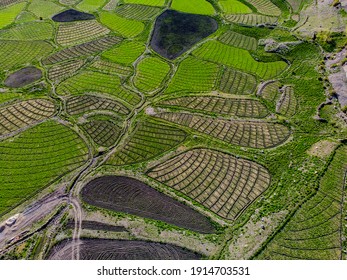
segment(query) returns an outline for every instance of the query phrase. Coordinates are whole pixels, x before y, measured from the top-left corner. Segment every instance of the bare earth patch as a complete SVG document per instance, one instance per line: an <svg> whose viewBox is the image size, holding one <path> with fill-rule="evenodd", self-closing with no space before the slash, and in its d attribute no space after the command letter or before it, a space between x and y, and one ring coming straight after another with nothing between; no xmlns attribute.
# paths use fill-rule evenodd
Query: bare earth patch
<svg viewBox="0 0 347 280"><path fill-rule="evenodd" d="M29 67L23 68L9 75L6 79L4 83L7 87L16 88L18 88L23 87L32 83L42 78L42 71L39 69L33 66Z"/></svg>
<svg viewBox="0 0 347 280"><path fill-rule="evenodd" d="M326 159L335 149L337 147L338 143L327 140L322 140L312 145L312 146L307 152L309 155L318 157L322 159Z"/></svg>
<svg viewBox="0 0 347 280"><path fill-rule="evenodd" d="M260 247L266 240L278 225L284 218L288 211L280 211L282 212L275 213L269 216L265 217L258 221L254 221L256 213L254 214L243 228L245 233L242 233L237 237L233 240L229 247L229 254L228 258L240 260L241 259L249 259Z"/></svg>

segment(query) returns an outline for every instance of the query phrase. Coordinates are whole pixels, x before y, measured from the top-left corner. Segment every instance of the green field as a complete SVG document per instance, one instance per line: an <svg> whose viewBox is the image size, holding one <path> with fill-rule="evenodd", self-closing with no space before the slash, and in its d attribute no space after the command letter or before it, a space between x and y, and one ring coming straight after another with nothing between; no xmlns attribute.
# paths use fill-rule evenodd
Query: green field
<svg viewBox="0 0 347 280"><path fill-rule="evenodd" d="M208 1L204 0L191 0L187 2L188 1L182 0L173 0L172 3L171 8L178 11L187 13L198 14L207 15L211 15L215 14L215 11L213 7Z"/></svg>
<svg viewBox="0 0 347 280"><path fill-rule="evenodd" d="M0 160L1 171L0 176L1 183L0 210L1 214L9 210L41 189L45 187L65 174L81 166L86 162L88 155L88 151L86 145L75 132L64 126L53 122L46 122L23 133L13 139L0 142L0 149L2 156Z"/></svg>
<svg viewBox="0 0 347 280"><path fill-rule="evenodd" d="M133 41L124 41L119 45L114 47L107 51L102 54L103 57L112 61L118 63L126 65L131 65L145 50L145 45L139 42Z"/></svg>
<svg viewBox="0 0 347 280"><path fill-rule="evenodd" d="M82 0L76 7L80 10L88 12L92 12L97 10L103 6L107 1L105 0Z"/></svg>
<svg viewBox="0 0 347 280"><path fill-rule="evenodd" d="M23 9L25 7L26 3L19 3L12 6L1 9L0 10L0 28L1 28L5 27L13 22L18 15Z"/></svg>
<svg viewBox="0 0 347 280"><path fill-rule="evenodd" d="M236 0L219 0L218 2L221 7L223 12L226 14L244 14L251 13L252 11L249 7L244 4L243 3Z"/></svg>
<svg viewBox="0 0 347 280"><path fill-rule="evenodd" d="M16 40L25 41L30 40L34 41L41 40L49 40L53 38L53 34L54 30L52 25L51 24L47 22L43 23L39 22L31 22L33 23L29 23L18 25L17 25L1 33L0 34L0 40Z"/></svg>

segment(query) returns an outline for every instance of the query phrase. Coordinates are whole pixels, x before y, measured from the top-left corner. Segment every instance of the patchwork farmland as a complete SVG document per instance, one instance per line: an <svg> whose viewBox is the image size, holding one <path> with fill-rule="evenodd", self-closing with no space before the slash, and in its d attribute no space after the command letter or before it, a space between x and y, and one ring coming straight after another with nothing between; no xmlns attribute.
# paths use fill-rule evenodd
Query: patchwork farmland
<svg viewBox="0 0 347 280"><path fill-rule="evenodd" d="M347 35L337 27L326 30L307 18L306 9L313 3L290 0L65 0L0 0L0 259L108 260L259 259L265 260L290 259L317 259L340 260L347 258L346 202L347 150L347 112L344 93L339 86L344 81L333 78L336 73L344 74ZM344 7L336 6L334 11L345 31L346 24ZM314 31L308 36L307 29Z"/></svg>

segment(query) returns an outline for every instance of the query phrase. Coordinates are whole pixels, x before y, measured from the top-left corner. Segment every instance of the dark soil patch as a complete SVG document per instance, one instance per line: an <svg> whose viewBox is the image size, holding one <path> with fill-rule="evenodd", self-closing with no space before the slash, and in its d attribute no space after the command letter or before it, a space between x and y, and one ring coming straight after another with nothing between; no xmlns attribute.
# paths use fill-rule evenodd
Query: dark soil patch
<svg viewBox="0 0 347 280"><path fill-rule="evenodd" d="M52 19L53 21L58 22L71 22L76 21L91 20L95 19L95 16L92 14L82 12L72 9L70 9L53 16Z"/></svg>
<svg viewBox="0 0 347 280"><path fill-rule="evenodd" d="M151 47L159 54L169 59L175 59L189 49L195 44L215 32L218 28L218 23L211 17L207 16L183 13L171 10L167 10L158 17L155 24L153 35L151 39Z"/></svg>
<svg viewBox="0 0 347 280"><path fill-rule="evenodd" d="M95 206L112 210L140 216L145 218L149 218L162 221L181 227L204 233L214 233L215 229L206 217L192 209L188 206L169 197L164 194L159 192L148 186L142 182L132 178L119 176L102 176L91 181L82 189L81 194L84 201Z"/></svg>
<svg viewBox="0 0 347 280"><path fill-rule="evenodd" d="M194 260L201 259L202 255L184 248L175 245L153 242L131 240L93 239L81 239L80 250L80 259L83 260ZM71 260L72 244L71 240L64 240L55 246L54 246L48 255L48 259L55 260Z"/></svg>
<svg viewBox="0 0 347 280"><path fill-rule="evenodd" d="M82 229L95 230L105 231L118 232L125 232L127 231L125 227L121 226L116 226L99 222L93 221L82 221ZM72 229L75 227L75 223L73 220L69 220L66 226L68 229Z"/></svg>
<svg viewBox="0 0 347 280"><path fill-rule="evenodd" d="M23 87L32 83L42 78L42 71L39 69L33 66L29 67L23 68L9 75L6 79L4 83L7 87L16 88L18 88Z"/></svg>

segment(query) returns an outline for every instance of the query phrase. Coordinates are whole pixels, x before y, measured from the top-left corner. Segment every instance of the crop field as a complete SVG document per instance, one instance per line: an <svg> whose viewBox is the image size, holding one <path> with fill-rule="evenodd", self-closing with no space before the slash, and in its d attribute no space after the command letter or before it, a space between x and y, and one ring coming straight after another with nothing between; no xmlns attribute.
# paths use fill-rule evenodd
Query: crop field
<svg viewBox="0 0 347 280"><path fill-rule="evenodd" d="M296 97L295 96L293 87L289 86L285 86L282 90L283 92L280 98L277 103L277 106L276 111L281 114L291 117L292 116L296 113L297 103Z"/></svg>
<svg viewBox="0 0 347 280"><path fill-rule="evenodd" d="M173 0L171 6L172 9L175 10L182 12L194 14L208 15L212 15L216 13L213 7L208 1L204 0L191 0L188 2L184 0Z"/></svg>
<svg viewBox="0 0 347 280"><path fill-rule="evenodd" d="M168 93L180 91L193 92L199 92L210 91L214 88L217 79L218 73L220 69L218 65L191 57L187 57L180 65L176 73L170 83L166 91Z"/></svg>
<svg viewBox="0 0 347 280"><path fill-rule="evenodd" d="M270 102L276 103L280 96L280 92L279 90L281 85L280 82L276 81L272 82L270 82L265 85L260 94L262 98Z"/></svg>
<svg viewBox="0 0 347 280"><path fill-rule="evenodd" d="M111 74L116 74L122 76L129 76L133 73L133 69L131 67L122 65L109 61L101 59L95 61L88 67L92 70L95 70L106 73Z"/></svg>
<svg viewBox="0 0 347 280"><path fill-rule="evenodd" d="M32 41L49 40L53 38L53 27L50 23L46 22L31 22L33 23L28 23L16 26L6 30L0 32L0 40L7 40L24 41L28 40Z"/></svg>
<svg viewBox="0 0 347 280"><path fill-rule="evenodd" d="M84 11L88 12L95 11L99 8L101 8L106 2L106 0L82 0L76 7L81 10Z"/></svg>
<svg viewBox="0 0 347 280"><path fill-rule="evenodd" d="M82 165L87 160L87 150L86 146L76 133L66 127L54 122L46 122L24 132L20 135L13 139L0 142L0 151L1 155L0 162L1 169L0 178L1 182L0 213L4 213L45 186L52 181Z"/></svg>
<svg viewBox="0 0 347 280"><path fill-rule="evenodd" d="M114 122L103 120L92 120L85 123L81 124L81 126L87 133L97 145L107 147L114 145L119 137L121 132L121 128L113 123Z"/></svg>
<svg viewBox="0 0 347 280"><path fill-rule="evenodd" d="M185 132L179 129L164 125L159 125L153 122L146 121L138 124L132 134L120 148L120 150L113 154L106 164L117 165L124 165L144 161L159 155L169 150L178 145L185 140L186 136Z"/></svg>
<svg viewBox="0 0 347 280"><path fill-rule="evenodd" d="M122 115L126 115L130 113L129 109L122 104L112 99L97 96L89 95L83 95L79 96L69 97L66 102L66 109L68 114L74 115L78 115L93 111L99 110L104 111L110 111Z"/></svg>
<svg viewBox="0 0 347 280"><path fill-rule="evenodd" d="M124 3L134 4L138 4L152 6L158 6L160 7L165 5L166 0L124 0Z"/></svg>
<svg viewBox="0 0 347 280"><path fill-rule="evenodd" d="M278 7L269 0L247 0L248 4L249 3L256 8L259 13L272 16L279 16L281 13L281 11L279 7Z"/></svg>
<svg viewBox="0 0 347 280"><path fill-rule="evenodd" d="M0 136L5 136L20 129L33 125L39 122L47 119L54 115L55 111L55 107L53 103L47 100L43 99L31 99L33 100L24 101L16 103L0 109Z"/></svg>
<svg viewBox="0 0 347 280"><path fill-rule="evenodd" d="M138 5L121 5L115 12L122 17L140 21L148 20L152 19L160 13L162 9L157 7L152 6Z"/></svg>
<svg viewBox="0 0 347 280"><path fill-rule="evenodd" d="M28 7L28 11L32 12L35 15L39 18L43 18L44 19L49 18L55 14L56 14L63 10L65 6L62 6L50 1L38 0L32 0L29 6Z"/></svg>
<svg viewBox="0 0 347 280"><path fill-rule="evenodd" d="M110 60L117 63L125 65L131 65L145 50L145 45L142 43L134 41L124 41L119 45L118 45L103 53L102 57Z"/></svg>
<svg viewBox="0 0 347 280"><path fill-rule="evenodd" d="M103 36L107 35L110 31L110 30L106 28L98 22L93 20L93 21L66 23L60 24L58 28L56 39L58 44L65 46L74 45L84 43Z"/></svg>
<svg viewBox="0 0 347 280"><path fill-rule="evenodd" d="M85 61L81 59L79 60L75 59L77 60L71 60L66 62L58 63L60 64L55 64L48 69L48 79L49 79L57 83L58 83L63 80L74 75L85 63Z"/></svg>
<svg viewBox="0 0 347 280"><path fill-rule="evenodd" d="M225 14L244 14L251 13L252 11L248 6L236 0L219 0L218 3L222 10Z"/></svg>
<svg viewBox="0 0 347 280"><path fill-rule="evenodd" d="M217 41L208 41L192 53L199 58L204 59L209 61L226 65L232 67L255 74L264 79L269 79L274 77L278 75L286 69L287 65L284 61L268 62L258 62L252 57L248 51L230 46L224 44Z"/></svg>
<svg viewBox="0 0 347 280"><path fill-rule="evenodd" d="M23 9L25 7L26 3L19 3L14 5L0 9L0 28L6 27L12 23L18 15Z"/></svg>
<svg viewBox="0 0 347 280"><path fill-rule="evenodd" d="M227 15L226 18L228 21L236 23L254 26L261 24L275 24L278 20L278 18L276 17L264 15L254 14L237 14L235 15Z"/></svg>
<svg viewBox="0 0 347 280"><path fill-rule="evenodd" d="M247 50L251 51L255 51L257 47L258 44L257 40L253 37L248 36L234 32L229 30L221 35L218 39L221 42L228 45Z"/></svg>
<svg viewBox="0 0 347 280"><path fill-rule="evenodd" d="M129 177L103 176L90 181L82 190L81 194L82 198L86 203L99 207L108 209L119 212L123 212L142 217L163 221L181 227L204 233L213 233L214 230L207 218L185 205L154 189L140 181Z"/></svg>
<svg viewBox="0 0 347 280"><path fill-rule="evenodd" d="M125 18L118 15L114 13L106 12L101 12L100 15L100 22L113 31L124 37L130 37L128 38L134 37L140 34L144 29L144 24L143 22Z"/></svg>
<svg viewBox="0 0 347 280"><path fill-rule="evenodd" d="M176 107L182 109L189 109L202 113L212 113L229 116L234 116L244 118L263 118L268 115L268 111L265 105L257 100L253 99L225 98L218 97L212 96L186 96L177 98L165 100L159 103L159 106L163 106Z"/></svg>
<svg viewBox="0 0 347 280"><path fill-rule="evenodd" d="M111 48L113 46L121 42L121 38L114 36L111 36L98 39L85 43L66 48L53 54L49 56L43 60L43 64L48 65L68 60L75 58L83 57L92 55L96 55L101 52Z"/></svg>
<svg viewBox="0 0 347 280"><path fill-rule="evenodd" d="M322 179L317 194L305 203L296 213L284 228L268 246L264 252L259 257L263 259L271 258L282 259L341 259L341 254L342 240L341 236L342 218L342 213L341 209L343 201L343 192L345 184L344 180L347 169L347 164L346 160L347 148L344 146L337 150L332 162Z"/></svg>
<svg viewBox="0 0 347 280"><path fill-rule="evenodd" d="M344 1L264 0L0 0L0 259L71 259L75 260L200 259L218 260L237 259L320 259L347 260L346 164L347 160L347 115L343 69L346 64L346 19Z"/></svg>
<svg viewBox="0 0 347 280"><path fill-rule="evenodd" d="M200 254L190 251L184 248L169 244L135 240L124 240L102 239L81 239L82 243L80 246L80 259L85 260L196 260L202 257ZM64 240L53 248L49 254L48 259L53 260L71 260L72 242L68 240Z"/></svg>
<svg viewBox="0 0 347 280"><path fill-rule="evenodd" d="M140 90L144 92L151 92L159 89L163 82L165 78L169 74L170 66L166 62L155 57L148 57L142 60L141 60L139 64L137 65L136 74L134 81L134 85Z"/></svg>
<svg viewBox="0 0 347 280"><path fill-rule="evenodd" d="M234 219L267 188L270 182L270 175L265 168L253 162L242 159L238 159L232 156L217 151L204 149L194 149L173 158L155 167L147 172L148 176L153 178L171 187L200 203L211 211L227 219Z"/></svg>
<svg viewBox="0 0 347 280"><path fill-rule="evenodd" d="M290 135L288 127L277 123L261 121L250 121L228 120L184 113L158 113L157 117L182 126L187 127L193 130L216 138L233 145L255 148L271 148L281 144L282 143L287 140Z"/></svg>
<svg viewBox="0 0 347 280"><path fill-rule="evenodd" d="M39 60L41 58L47 55L53 51L53 47L48 43L44 41L8 41L0 40L0 47L1 50L0 55L0 67L3 69L11 69L30 62Z"/></svg>
<svg viewBox="0 0 347 280"><path fill-rule="evenodd" d="M225 68L222 75L219 86L219 90L223 92L238 95L248 95L254 93L255 90L257 85L257 81L255 77L253 75L238 71L231 68Z"/></svg>
<svg viewBox="0 0 347 280"><path fill-rule="evenodd" d="M81 93L102 93L107 94L113 96L122 101L131 105L135 105L141 100L137 93L124 90L121 86L120 77L110 75L102 73L90 71L84 71L75 76L64 81L58 85L57 89L57 93L61 95L68 95L72 94L75 95Z"/></svg>

